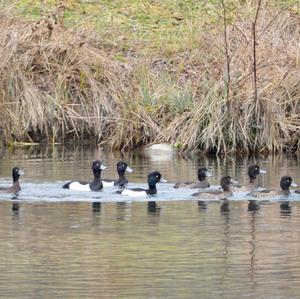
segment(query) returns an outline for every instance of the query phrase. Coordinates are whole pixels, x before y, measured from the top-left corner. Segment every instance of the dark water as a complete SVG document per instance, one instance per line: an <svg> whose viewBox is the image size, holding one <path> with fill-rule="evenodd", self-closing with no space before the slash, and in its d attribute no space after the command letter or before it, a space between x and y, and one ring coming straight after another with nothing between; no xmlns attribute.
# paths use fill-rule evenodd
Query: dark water
<svg viewBox="0 0 300 299"><path fill-rule="evenodd" d="M3 184L9 184L11 168L16 165L20 166L26 173L21 183L23 188L17 201L4 196L0 202L0 298L300 298L300 202L296 197L289 201L254 202L247 200L233 200L226 202L211 202L199 205L185 192L171 190L171 183L181 179L194 179L197 166L206 164L214 175L210 181L217 185L220 175L226 173L243 182L245 178L245 169L248 164L256 162L269 172L260 179L263 186L277 187L281 175L289 174L300 184L299 161L295 156L264 157L237 160L232 158L212 159L193 157L186 159L175 156L153 157L142 152L122 154L83 149L44 149L32 148L4 152L0 161L0 174ZM134 173L128 175L129 180L137 185L144 183L147 173L157 168L170 183L158 186L158 201L156 207L144 202L119 202L112 188L99 195L85 195L68 194L61 187L62 183L70 179L90 179L91 160L101 158L109 168L103 177L115 177L115 163L123 157L134 169Z"/></svg>

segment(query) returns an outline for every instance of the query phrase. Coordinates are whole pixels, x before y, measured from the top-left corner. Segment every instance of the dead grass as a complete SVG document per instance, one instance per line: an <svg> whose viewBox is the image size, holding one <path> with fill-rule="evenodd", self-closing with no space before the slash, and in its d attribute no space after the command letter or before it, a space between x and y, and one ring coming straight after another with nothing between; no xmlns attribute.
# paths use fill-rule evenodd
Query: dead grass
<svg viewBox="0 0 300 299"><path fill-rule="evenodd" d="M111 29L111 43L118 42L116 47L107 44L107 36L83 27L67 28L60 22L58 17L45 16L36 21L22 21L3 12L0 21L0 77L0 124L5 142L22 141L34 142L43 140L50 142L77 140L104 143L115 149L132 148L154 142L168 142L183 150L200 150L218 152L296 150L299 146L300 129L299 108L300 87L299 48L300 19L292 11L269 7L262 7L257 26L257 75L258 99L254 98L253 71L253 57L251 19L256 8L245 5L248 11L242 15L232 17L228 25L228 44L230 60L230 88L227 100L226 79L226 61L222 22L213 23L204 18L182 19L177 16L182 24L176 27L178 31L176 37L169 32L169 45L162 51L162 39L155 47L153 43L146 49L140 39L127 41L125 35L120 40L115 27ZM175 41L179 35L182 41L177 47ZM145 15L151 7L146 6ZM130 12L135 7L127 7ZM158 27L157 31L168 27Z"/></svg>

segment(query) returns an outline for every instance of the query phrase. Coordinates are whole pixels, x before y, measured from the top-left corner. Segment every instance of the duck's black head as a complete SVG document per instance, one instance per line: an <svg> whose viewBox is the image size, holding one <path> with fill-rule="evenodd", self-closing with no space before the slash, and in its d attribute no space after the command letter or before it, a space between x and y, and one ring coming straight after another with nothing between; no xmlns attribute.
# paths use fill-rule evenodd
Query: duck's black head
<svg viewBox="0 0 300 299"><path fill-rule="evenodd" d="M119 161L117 164L117 171L120 176L124 175L126 171L128 172L132 172L133 170L129 167L127 163L123 161Z"/></svg>
<svg viewBox="0 0 300 299"><path fill-rule="evenodd" d="M93 160L92 169L95 177L100 177L101 173L101 171L107 168L107 167L102 164L100 160L95 160L94 162Z"/></svg>
<svg viewBox="0 0 300 299"><path fill-rule="evenodd" d="M198 172L198 180L200 181L204 181L206 178L207 177L212 175L209 173L207 168L205 167L199 167Z"/></svg>
<svg viewBox="0 0 300 299"><path fill-rule="evenodd" d="M151 173L148 176L148 183L150 187L152 187L156 185L156 183L161 182L167 182L161 175L158 171L155 171Z"/></svg>
<svg viewBox="0 0 300 299"><path fill-rule="evenodd" d="M229 176L223 176L220 181L220 184L222 188L224 191L228 191L230 190L230 186L232 183L233 182L231 177Z"/></svg>
<svg viewBox="0 0 300 299"><path fill-rule="evenodd" d="M251 180L257 179L256 178L258 174L262 174L266 173L266 171L261 169L260 168L258 165L252 165L248 167L248 176L250 177L250 181Z"/></svg>
<svg viewBox="0 0 300 299"><path fill-rule="evenodd" d="M19 177L25 173L20 169L18 167L14 167L12 170L12 174L13 180L14 182L18 181Z"/></svg>
<svg viewBox="0 0 300 299"><path fill-rule="evenodd" d="M289 188L293 185L294 185L292 181L292 177L290 176L284 176L281 178L280 185L281 189L284 190L289 190Z"/></svg>

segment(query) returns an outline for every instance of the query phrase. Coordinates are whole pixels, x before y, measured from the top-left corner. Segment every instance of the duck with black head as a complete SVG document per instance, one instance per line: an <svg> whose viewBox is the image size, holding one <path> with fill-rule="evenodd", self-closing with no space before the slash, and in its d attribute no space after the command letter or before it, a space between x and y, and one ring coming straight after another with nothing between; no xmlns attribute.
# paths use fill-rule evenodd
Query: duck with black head
<svg viewBox="0 0 300 299"><path fill-rule="evenodd" d="M286 196L290 195L290 187L297 187L297 184L293 183L292 177L290 176L283 176L280 181L280 184L281 190L271 190L273 189L265 190L260 192L256 192L256 191L250 193L251 196L257 198L268 198L278 196Z"/></svg>
<svg viewBox="0 0 300 299"><path fill-rule="evenodd" d="M116 180L112 179L102 179L103 185L104 187L113 186L119 187L122 188L126 188L124 187L128 184L128 180L125 175L125 172L129 172L129 173L133 172L132 168L129 167L127 163L123 161L119 161L117 164L117 172L119 177Z"/></svg>
<svg viewBox="0 0 300 299"><path fill-rule="evenodd" d="M191 195L198 198L198 199L205 200L219 200L226 199L231 196L233 195L233 193L231 189L232 184L235 183L237 183L229 176L223 176L220 181L220 184L223 190L219 189L210 190L210 192L205 192L205 190L201 190Z"/></svg>
<svg viewBox="0 0 300 299"><path fill-rule="evenodd" d="M71 181L63 185L64 190L65 189L69 189L79 191L99 191L103 189L103 184L101 178L101 173L103 169L104 171L107 167L102 164L100 160L95 160L92 165L92 169L94 177L94 179L92 182L76 181Z"/></svg>
<svg viewBox="0 0 300 299"><path fill-rule="evenodd" d="M260 168L258 164L257 166L256 164L248 167L248 173L249 181L246 185L242 186L234 186L232 189L234 193L241 192L245 192L249 193L255 191L262 191L265 189L259 189L258 183L257 180L258 175L267 173L266 172L266 171Z"/></svg>
<svg viewBox="0 0 300 299"><path fill-rule="evenodd" d="M189 181L183 182L179 182L174 185L173 188L186 188L190 189L203 188L208 188L210 187L210 183L207 181L207 177L210 177L211 175L211 174L206 167L199 167L198 170L197 174L198 178L198 182Z"/></svg>
<svg viewBox="0 0 300 299"><path fill-rule="evenodd" d="M157 194L157 191L156 184L160 182L167 182L158 171L155 171L148 174L148 189L140 188L136 188L126 189L118 191L116 192L122 195L125 195L133 197L138 197Z"/></svg>
<svg viewBox="0 0 300 299"><path fill-rule="evenodd" d="M21 189L19 181L20 176L24 175L24 172L20 169L18 167L14 167L12 170L13 185L9 187L1 187L0 190L1 193L18 193Z"/></svg>

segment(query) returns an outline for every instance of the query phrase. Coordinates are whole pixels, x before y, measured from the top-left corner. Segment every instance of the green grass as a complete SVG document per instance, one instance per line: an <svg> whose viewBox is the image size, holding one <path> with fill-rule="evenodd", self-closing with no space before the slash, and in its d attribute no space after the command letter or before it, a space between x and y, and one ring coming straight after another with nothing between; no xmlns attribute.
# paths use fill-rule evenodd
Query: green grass
<svg viewBox="0 0 300 299"><path fill-rule="evenodd" d="M116 1L104 0L85 1L81 0L65 0L65 25L69 27L80 27L89 28L98 32L104 45L114 50L116 59L123 60L128 51L136 52L140 55L148 56L154 53L162 53L168 56L199 47L198 33L204 23L214 25L222 23L221 1L217 0L204 1L192 0L120 0ZM16 2L14 12L32 20L36 20L56 10L58 0L21 0ZM247 0L232 1L225 1L227 8L227 19L232 22L239 14ZM298 0L292 0L282 1L274 0L273 5L287 7L295 12L299 12L300 5ZM13 1L0 1L2 7L12 6ZM255 7L251 10L247 10L248 16L255 14Z"/></svg>

